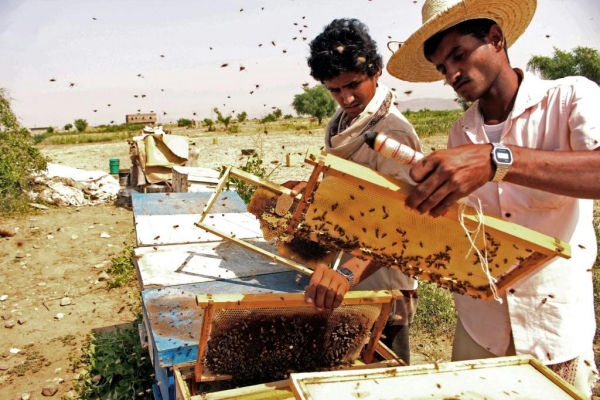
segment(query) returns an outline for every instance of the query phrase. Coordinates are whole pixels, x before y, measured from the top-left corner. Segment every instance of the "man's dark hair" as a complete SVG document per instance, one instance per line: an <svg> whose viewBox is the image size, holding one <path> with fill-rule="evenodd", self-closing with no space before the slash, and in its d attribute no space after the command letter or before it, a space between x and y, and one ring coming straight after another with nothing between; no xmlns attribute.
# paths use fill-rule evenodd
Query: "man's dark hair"
<svg viewBox="0 0 600 400"><path fill-rule="evenodd" d="M371 78L380 71L382 64L382 57L377 51L377 43L369 36L367 26L356 19L336 19L326 26L323 32L316 37L310 44L310 55L308 59L308 64L311 69L311 76L322 82L333 79L344 72L365 73Z"/></svg>
<svg viewBox="0 0 600 400"><path fill-rule="evenodd" d="M456 30L461 35L471 35L478 39L483 40L489 32L491 27L497 24L495 21L488 19L471 19L460 23L437 33L424 42L424 54L426 59L430 60L430 57L434 54L444 37L452 31ZM505 53L506 51L506 42L505 40L504 45Z"/></svg>

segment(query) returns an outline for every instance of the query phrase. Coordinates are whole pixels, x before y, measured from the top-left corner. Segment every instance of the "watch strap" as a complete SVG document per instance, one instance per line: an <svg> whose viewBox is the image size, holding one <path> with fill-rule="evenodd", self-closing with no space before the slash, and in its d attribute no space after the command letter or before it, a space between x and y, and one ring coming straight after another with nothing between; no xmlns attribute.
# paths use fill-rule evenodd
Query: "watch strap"
<svg viewBox="0 0 600 400"><path fill-rule="evenodd" d="M350 289L353 288L354 284L354 273L350 270L347 268L342 267L338 269L335 271L344 277L348 280Z"/></svg>

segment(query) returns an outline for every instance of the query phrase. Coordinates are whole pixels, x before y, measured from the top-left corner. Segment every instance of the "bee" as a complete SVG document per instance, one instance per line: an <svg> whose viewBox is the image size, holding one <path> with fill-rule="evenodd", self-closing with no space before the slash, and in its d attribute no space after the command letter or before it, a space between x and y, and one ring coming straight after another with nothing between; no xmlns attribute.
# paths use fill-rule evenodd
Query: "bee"
<svg viewBox="0 0 600 400"><path fill-rule="evenodd" d="M306 87L309 86L309 83L304 83L303 82L302 87Z"/></svg>
<svg viewBox="0 0 600 400"><path fill-rule="evenodd" d="M155 241L159 239L160 237L160 235L157 235L156 238L155 236L153 240Z"/></svg>
<svg viewBox="0 0 600 400"><path fill-rule="evenodd" d="M349 216L350 220L354 221L355 220L353 216L351 215Z"/></svg>
<svg viewBox="0 0 600 400"><path fill-rule="evenodd" d="M350 198L352 200L356 199L355 198L351 193Z"/></svg>
<svg viewBox="0 0 600 400"><path fill-rule="evenodd" d="M179 226L180 225L175 225L174 224L173 229L177 229Z"/></svg>
<svg viewBox="0 0 600 400"><path fill-rule="evenodd" d="M547 298L543 298L545 299L542 299L541 303L544 304L547 302Z"/></svg>
<svg viewBox="0 0 600 400"><path fill-rule="evenodd" d="M222 68L229 66L228 65L228 63L225 63L220 66Z"/></svg>
<svg viewBox="0 0 600 400"><path fill-rule="evenodd" d="M412 90L408 90L403 93L406 95L410 95L412 92Z"/></svg>
<svg viewBox="0 0 600 400"><path fill-rule="evenodd" d="M580 244L578 245L581 249L585 249L586 247Z"/></svg>
<svg viewBox="0 0 600 400"><path fill-rule="evenodd" d="M360 185L358 186L360 190L364 190L365 189L364 186Z"/></svg>
<svg viewBox="0 0 600 400"><path fill-rule="evenodd" d="M335 211L338 207L339 204L337 202L335 203L331 206L332 211Z"/></svg>
<svg viewBox="0 0 600 400"><path fill-rule="evenodd" d="M239 71L244 71L246 67L244 66L240 66L239 69Z"/></svg>
<svg viewBox="0 0 600 400"><path fill-rule="evenodd" d="M423 248L423 244L421 240L419 243L419 245L422 249Z"/></svg>

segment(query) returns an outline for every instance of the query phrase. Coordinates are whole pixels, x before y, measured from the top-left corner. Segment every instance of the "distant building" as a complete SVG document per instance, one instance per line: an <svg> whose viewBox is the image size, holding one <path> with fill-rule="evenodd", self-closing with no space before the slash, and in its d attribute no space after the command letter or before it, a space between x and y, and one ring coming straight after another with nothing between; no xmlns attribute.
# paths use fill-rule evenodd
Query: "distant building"
<svg viewBox="0 0 600 400"><path fill-rule="evenodd" d="M138 113L136 114L130 114L126 115L126 123L131 124L142 124L154 126L157 120L156 113Z"/></svg>
<svg viewBox="0 0 600 400"><path fill-rule="evenodd" d="M51 127L35 127L33 128L29 128L29 129L31 136L35 136L41 134L48 132L46 131ZM55 130L56 132L56 128L52 128Z"/></svg>

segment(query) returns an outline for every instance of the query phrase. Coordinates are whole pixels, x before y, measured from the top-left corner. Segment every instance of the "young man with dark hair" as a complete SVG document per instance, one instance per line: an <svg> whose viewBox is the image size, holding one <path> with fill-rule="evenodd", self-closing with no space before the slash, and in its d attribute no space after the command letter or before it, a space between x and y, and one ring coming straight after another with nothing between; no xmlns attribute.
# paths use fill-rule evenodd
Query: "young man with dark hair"
<svg viewBox="0 0 600 400"><path fill-rule="evenodd" d="M510 65L506 50L524 31L533 17L537 5L536 0L426 0L423 9L423 26L412 35L393 56L388 64L388 71L398 78L415 82L427 82L445 79L461 97L474 103L449 131L448 149L434 152L412 167L411 175L418 188L405 200L408 208L436 217L441 215L460 199L471 196L480 200L485 213L519 224L570 243L572 252L571 259L554 258L509 288L501 297L501 302L480 300L455 293L454 298L459 317L453 348L453 361L519 354L531 354L589 396L597 374L593 349L595 322L591 268L596 257L597 244L593 227L593 199L600 199L600 117L598 111L600 92L598 85L582 77L569 77L552 81L544 81Z"/></svg>
<svg viewBox="0 0 600 400"><path fill-rule="evenodd" d="M312 76L326 86L340 107L326 127L325 148L327 152L368 167L394 178L412 182L409 176L409 168L372 150L365 142L363 133L370 130L380 132L420 152L419 140L412 126L395 106L395 95L391 90L378 82L382 69L382 59L377 50L377 44L369 35L367 27L357 19L335 19L310 44L310 54L308 61ZM350 289L366 290L399 289L405 296L395 302L389 322L385 329L383 342L408 364L410 360L409 337L409 325L413 319L417 303L417 281L397 270L381 268L361 259L345 255L337 272L322 263L317 266L307 287L307 301L314 302L315 307L330 309L340 306L344 294ZM293 186L297 192L305 185L290 181L287 186Z"/></svg>

